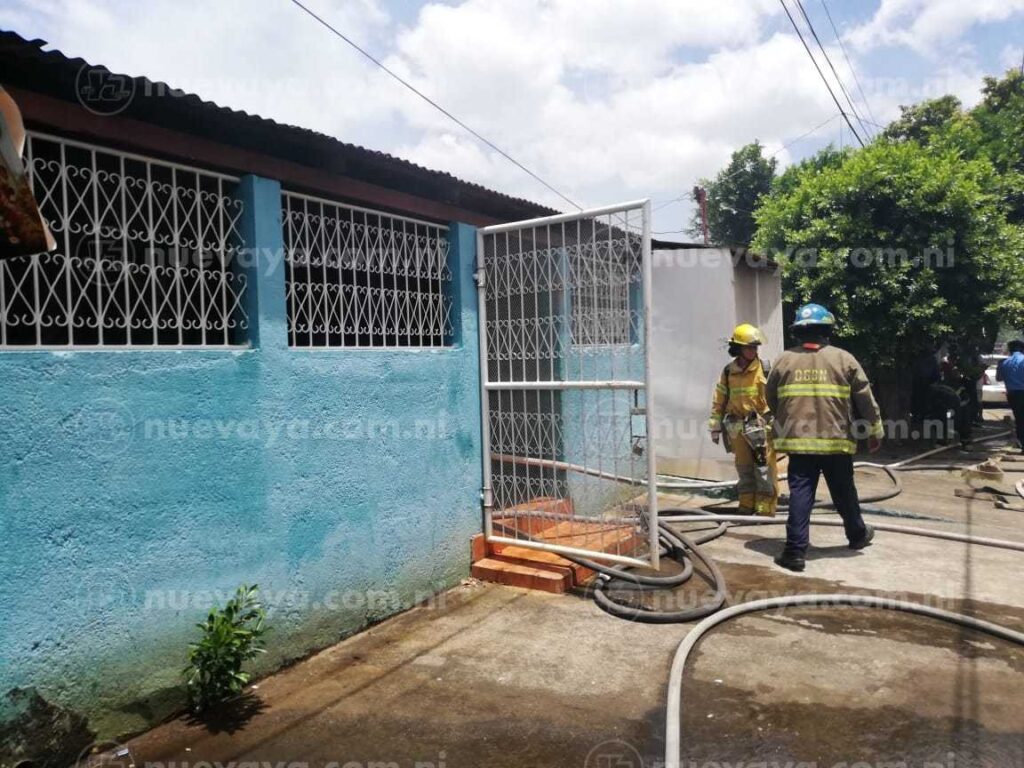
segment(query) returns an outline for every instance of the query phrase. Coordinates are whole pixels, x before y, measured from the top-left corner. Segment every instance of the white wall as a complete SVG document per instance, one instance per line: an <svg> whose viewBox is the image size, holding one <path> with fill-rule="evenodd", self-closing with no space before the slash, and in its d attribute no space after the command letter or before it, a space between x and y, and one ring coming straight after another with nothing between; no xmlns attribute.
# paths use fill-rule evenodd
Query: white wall
<svg viewBox="0 0 1024 768"><path fill-rule="evenodd" d="M746 256L735 259L728 249L695 249L655 250L653 256L653 282L651 358L655 429L653 444L660 472L713 479L731 479L735 476L730 455L710 441L706 426L714 385L728 359L726 341L736 323L749 322L760 326L767 339L762 355L772 361L783 349L780 277L775 269L751 266Z"/></svg>

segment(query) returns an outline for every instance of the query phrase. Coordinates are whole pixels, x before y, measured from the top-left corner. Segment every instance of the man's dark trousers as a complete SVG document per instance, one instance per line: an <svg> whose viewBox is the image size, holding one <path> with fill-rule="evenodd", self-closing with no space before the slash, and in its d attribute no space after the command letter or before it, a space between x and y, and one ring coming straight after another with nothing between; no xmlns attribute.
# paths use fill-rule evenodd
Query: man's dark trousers
<svg viewBox="0 0 1024 768"><path fill-rule="evenodd" d="M1007 390L1007 399L1012 411L1015 423L1017 440L1024 448L1024 390Z"/></svg>
<svg viewBox="0 0 1024 768"><path fill-rule="evenodd" d="M787 525L787 550L803 553L809 545L809 531L810 519L820 475L824 475L830 494L843 521L847 538L850 543L861 541L866 534L866 527L862 517L857 492L854 481L853 456L846 454L789 454L788 483L790 493L789 510Z"/></svg>

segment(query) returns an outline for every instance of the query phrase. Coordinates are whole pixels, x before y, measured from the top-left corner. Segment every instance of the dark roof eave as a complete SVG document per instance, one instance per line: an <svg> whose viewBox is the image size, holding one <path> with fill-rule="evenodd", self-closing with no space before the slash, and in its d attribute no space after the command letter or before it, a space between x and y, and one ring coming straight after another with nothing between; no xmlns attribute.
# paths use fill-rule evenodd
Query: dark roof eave
<svg viewBox="0 0 1024 768"><path fill-rule="evenodd" d="M478 213L486 220L505 221L554 214L556 210L461 180L445 172L431 170L384 153L345 143L325 134L224 107L142 77L126 77L134 86L133 96L123 112L106 120L132 119L230 146L275 157L293 163L326 171ZM79 58L71 59L59 51L43 51L44 41L25 39L13 32L0 31L0 59L5 83L78 105L76 79L84 68L106 71Z"/></svg>

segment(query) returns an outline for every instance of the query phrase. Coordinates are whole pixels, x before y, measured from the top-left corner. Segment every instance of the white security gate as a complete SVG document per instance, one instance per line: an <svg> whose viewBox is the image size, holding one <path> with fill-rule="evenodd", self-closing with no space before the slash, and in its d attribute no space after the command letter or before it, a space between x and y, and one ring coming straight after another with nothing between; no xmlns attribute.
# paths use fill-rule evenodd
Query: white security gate
<svg viewBox="0 0 1024 768"><path fill-rule="evenodd" d="M483 413L484 523L487 540L626 564L658 566L654 460L649 444L651 417L648 351L651 288L650 202L636 202L479 229L477 255Z"/></svg>

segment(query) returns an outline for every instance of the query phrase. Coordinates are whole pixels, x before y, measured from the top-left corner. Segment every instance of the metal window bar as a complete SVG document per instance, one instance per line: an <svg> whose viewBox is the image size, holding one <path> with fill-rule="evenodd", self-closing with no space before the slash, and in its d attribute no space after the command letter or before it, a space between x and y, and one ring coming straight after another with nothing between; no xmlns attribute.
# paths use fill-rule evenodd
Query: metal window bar
<svg viewBox="0 0 1024 768"><path fill-rule="evenodd" d="M452 342L451 287L448 228L443 225L288 191L282 194L282 215L285 244L289 343L293 348L411 348L451 346Z"/></svg>
<svg viewBox="0 0 1024 768"><path fill-rule="evenodd" d="M478 234L478 288L480 313L481 385L484 410L483 437L485 530L488 540L623 563L658 565L654 459L647 444L651 418L649 387L650 206L646 200L633 203L479 229Z"/></svg>
<svg viewBox="0 0 1024 768"><path fill-rule="evenodd" d="M184 348L237 347L247 345L248 319L244 313L245 276L236 263L242 244L238 229L243 206L235 195L236 177L30 130L27 137L26 164L28 179L42 214L58 243L57 251L0 262L0 349Z"/></svg>

